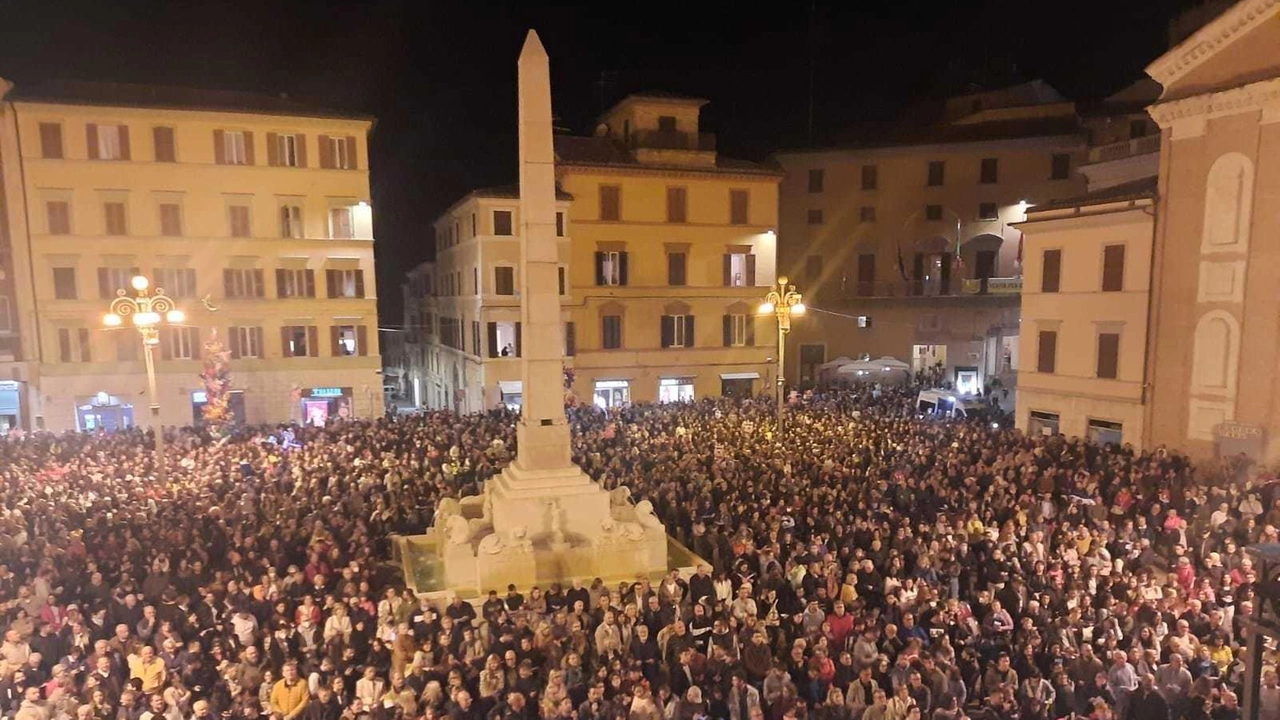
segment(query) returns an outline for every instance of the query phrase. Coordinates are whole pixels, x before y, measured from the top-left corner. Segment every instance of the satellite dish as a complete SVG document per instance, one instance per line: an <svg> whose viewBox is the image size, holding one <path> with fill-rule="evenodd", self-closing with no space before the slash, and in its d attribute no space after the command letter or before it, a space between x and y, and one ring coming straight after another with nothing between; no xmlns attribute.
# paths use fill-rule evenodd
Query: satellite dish
<svg viewBox="0 0 1280 720"><path fill-rule="evenodd" d="M609 135L609 129L608 125L604 123L601 123L596 126L594 133L594 137L605 137Z"/></svg>

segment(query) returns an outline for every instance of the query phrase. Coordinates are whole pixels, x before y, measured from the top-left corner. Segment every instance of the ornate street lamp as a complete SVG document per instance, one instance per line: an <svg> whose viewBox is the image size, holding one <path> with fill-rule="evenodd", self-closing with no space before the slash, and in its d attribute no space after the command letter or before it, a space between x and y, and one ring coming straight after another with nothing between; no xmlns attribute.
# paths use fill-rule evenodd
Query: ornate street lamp
<svg viewBox="0 0 1280 720"><path fill-rule="evenodd" d="M121 328L128 317L139 333L143 344L148 383L148 390L155 445L157 475L162 484L166 481L164 433L159 417L159 403L157 393L153 350L160 343L159 328L162 323L177 325L185 322L185 315L161 287L149 291L149 280L140 275L132 278L131 283L135 293L132 297L124 288L117 290L117 297L111 302L109 311L102 319L103 325L109 329Z"/></svg>
<svg viewBox="0 0 1280 720"><path fill-rule="evenodd" d="M786 336L791 330L791 316L802 316L806 311L801 295L789 281L786 276L779 276L775 287L768 292L758 310L759 315L775 314L778 328L777 375L776 392L778 433L780 437L783 430L783 416L785 401L785 393L784 360Z"/></svg>

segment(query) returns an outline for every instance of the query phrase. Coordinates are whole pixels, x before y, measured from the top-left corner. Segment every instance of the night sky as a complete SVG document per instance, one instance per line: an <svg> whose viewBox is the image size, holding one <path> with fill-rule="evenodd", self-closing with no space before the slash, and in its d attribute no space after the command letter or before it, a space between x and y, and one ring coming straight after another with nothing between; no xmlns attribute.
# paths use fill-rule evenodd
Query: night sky
<svg viewBox="0 0 1280 720"><path fill-rule="evenodd" d="M1097 99L1140 77L1143 67L1165 49L1166 21L1196 0L969 0L965 2L867 0L759 2L580 3L376 0L361 3L188 0L136 1L0 0L0 75L22 85L64 79L166 84L289 95L295 101L377 115L371 150L382 326L399 323L399 284L407 267L431 256L430 223L434 217L471 188L510 183L516 179L515 62L526 29L537 28L551 56L555 113L560 127L587 134L602 106L632 91L661 90L708 98L702 118L704 129L718 133L721 153L759 160L775 149L807 145L811 67L814 141L825 144L845 135L853 121L894 119L921 98L1041 77L1073 99Z"/></svg>

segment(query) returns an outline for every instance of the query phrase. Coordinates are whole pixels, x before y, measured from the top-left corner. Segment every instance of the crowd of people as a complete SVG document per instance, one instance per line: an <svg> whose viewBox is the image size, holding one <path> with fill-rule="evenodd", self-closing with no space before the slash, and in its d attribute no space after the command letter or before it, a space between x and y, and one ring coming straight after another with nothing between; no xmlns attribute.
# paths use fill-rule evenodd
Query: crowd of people
<svg viewBox="0 0 1280 720"><path fill-rule="evenodd" d="M616 584L587 579L539 588L495 588L473 605L458 597L441 608L412 596L389 562L389 536L425 530L440 499L475 494L514 454L514 414L503 410L465 417L444 412L292 430L284 443L278 428L244 428L217 442L185 429L170 437L163 483L147 436L140 432L20 436L0 441L0 715L3 720L521 720L783 720L1239 720L1245 619L1252 611L1257 577L1245 545L1277 541L1280 499L1267 475L1240 464L1196 471L1178 452L1098 445L1072 438L1026 435L990 424L918 417L906 393L859 391L809 398L791 410L785 439L774 436L771 402L718 400L604 411L570 409L576 462L608 489L627 485L635 499L649 499L670 532L706 561L695 573ZM1280 720L1280 686L1269 668L1259 695L1261 720Z"/></svg>

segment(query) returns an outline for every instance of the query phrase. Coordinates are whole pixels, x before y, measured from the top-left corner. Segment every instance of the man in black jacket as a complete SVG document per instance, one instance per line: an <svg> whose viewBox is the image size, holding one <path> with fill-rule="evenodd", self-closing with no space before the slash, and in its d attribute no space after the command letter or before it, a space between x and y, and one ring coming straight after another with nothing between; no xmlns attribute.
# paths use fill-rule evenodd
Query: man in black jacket
<svg viewBox="0 0 1280 720"><path fill-rule="evenodd" d="M1165 700L1155 689L1155 679L1153 675L1147 674L1142 677L1138 688L1130 697L1125 716L1122 720L1169 720L1169 709Z"/></svg>

